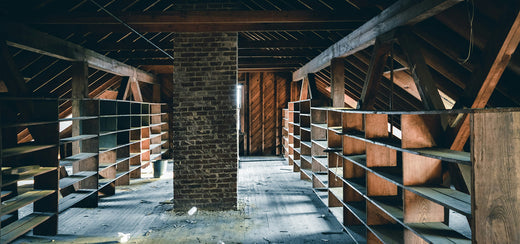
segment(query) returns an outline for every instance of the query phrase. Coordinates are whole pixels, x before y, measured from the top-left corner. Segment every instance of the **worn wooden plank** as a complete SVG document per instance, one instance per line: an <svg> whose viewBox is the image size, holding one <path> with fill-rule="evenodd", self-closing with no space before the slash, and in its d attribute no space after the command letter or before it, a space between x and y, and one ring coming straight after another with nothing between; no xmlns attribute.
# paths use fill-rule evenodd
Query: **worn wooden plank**
<svg viewBox="0 0 520 244"><path fill-rule="evenodd" d="M262 84L262 73L257 72L249 74L249 111L249 131L250 155L258 155L262 153L262 141L263 135L262 135L263 113L262 115L263 110L262 91L263 93Z"/></svg>
<svg viewBox="0 0 520 244"><path fill-rule="evenodd" d="M390 50L391 50L393 43L392 41L388 42L384 42L383 40L377 39L376 40L374 48L365 80L362 91L357 107L358 109L367 110L373 109L376 99L376 97L384 69L388 56Z"/></svg>
<svg viewBox="0 0 520 244"><path fill-rule="evenodd" d="M8 243L14 240L18 237L26 233L35 227L39 225L47 220L55 214L39 213L32 213L15 222L14 223L2 228L1 237L1 243Z"/></svg>
<svg viewBox="0 0 520 244"><path fill-rule="evenodd" d="M473 169L472 198L474 212L472 222L472 228L473 241L481 243L491 242L500 243L516 243L520 242L520 194L520 160L518 156L520 151L520 112L512 113L477 113L472 115L472 132L471 141L474 165Z"/></svg>
<svg viewBox="0 0 520 244"><path fill-rule="evenodd" d="M417 37L409 30L405 29L402 29L397 32L399 42L408 59L409 66L417 88L421 97L421 100L426 110L441 110L445 108L436 86L436 83L433 79L425 60ZM447 121L445 121L445 129L447 126Z"/></svg>
<svg viewBox="0 0 520 244"><path fill-rule="evenodd" d="M460 0L451 0L447 1L439 0L431 0L418 2L409 0L402 0L395 3L354 31L342 39L331 46L315 58L293 73L293 81L302 79L306 74L316 72L329 65L333 58L345 57L374 44L376 38L380 35L402 25L413 24L432 16L462 1Z"/></svg>
<svg viewBox="0 0 520 244"><path fill-rule="evenodd" d="M0 216L3 216L21 208L22 207L34 202L47 196L55 192L56 191L50 190L33 190L14 197L8 200L2 202L2 207ZM2 232L4 231L2 227Z"/></svg>
<svg viewBox="0 0 520 244"><path fill-rule="evenodd" d="M276 124L276 115L275 78L275 73L267 72L263 73L262 80L262 105L263 109L262 116L262 134L263 136L262 141L263 147L262 154L267 155L275 155L276 151L276 132L275 128Z"/></svg>

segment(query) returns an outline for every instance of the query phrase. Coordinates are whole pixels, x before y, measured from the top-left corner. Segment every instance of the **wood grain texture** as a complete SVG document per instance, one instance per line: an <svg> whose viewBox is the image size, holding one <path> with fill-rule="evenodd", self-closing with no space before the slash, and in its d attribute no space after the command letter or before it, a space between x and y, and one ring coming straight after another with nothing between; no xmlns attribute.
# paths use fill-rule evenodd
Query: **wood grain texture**
<svg viewBox="0 0 520 244"><path fill-rule="evenodd" d="M275 81L275 73L263 73L262 88L263 89L262 94L263 98L262 99L263 112L262 113L263 117L262 122L263 138L262 140L263 146L262 155L276 155L276 104L275 90L276 86Z"/></svg>
<svg viewBox="0 0 520 244"><path fill-rule="evenodd" d="M407 190L403 190L404 206L404 222L407 223L435 222L440 222L444 221L444 206L440 205L421 197Z"/></svg>
<svg viewBox="0 0 520 244"><path fill-rule="evenodd" d="M472 115L472 147L474 167L473 180L472 209L474 209L473 218L473 240L477 243L520 243L520 237L520 189L520 147L520 113L477 113Z"/></svg>
<svg viewBox="0 0 520 244"><path fill-rule="evenodd" d="M250 155L257 155L261 154L262 146L262 117L263 119L262 111L262 82L261 84L262 77L261 73L256 72L250 74L249 85L249 109L250 123L249 127L250 145Z"/></svg>
<svg viewBox="0 0 520 244"><path fill-rule="evenodd" d="M370 196L390 196L397 195L398 192L397 185L394 184L374 174L375 173L368 172L366 178L367 176L367 195Z"/></svg>
<svg viewBox="0 0 520 244"><path fill-rule="evenodd" d="M396 221L386 214L383 211L373 204L371 202L367 201L366 207L367 215L367 224L370 225L376 225L393 224L397 223Z"/></svg>

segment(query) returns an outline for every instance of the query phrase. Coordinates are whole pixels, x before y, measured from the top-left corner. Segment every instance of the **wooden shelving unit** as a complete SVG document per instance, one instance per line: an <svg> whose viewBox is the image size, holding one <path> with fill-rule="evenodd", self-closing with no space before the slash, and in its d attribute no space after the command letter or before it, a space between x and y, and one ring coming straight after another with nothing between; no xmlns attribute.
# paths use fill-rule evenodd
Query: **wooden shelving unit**
<svg viewBox="0 0 520 244"><path fill-rule="evenodd" d="M58 221L58 157L57 159L59 145L58 130L58 101L54 99L20 98L10 98L0 97L0 124L1 130L0 139L1 190L1 243L7 243L32 230L35 235L57 235ZM27 128L33 139L29 142L18 144L17 133ZM24 216L20 216L19 209L32 203L32 211ZM22 182L31 186L21 188Z"/></svg>
<svg viewBox="0 0 520 244"><path fill-rule="evenodd" d="M128 185L131 178L141 178L141 170L150 166L151 162L161 159L168 151L167 137L168 138L167 114L161 112L164 104L111 100L98 100L99 116L99 126L100 130L99 139L99 192L104 195L114 195L116 185Z"/></svg>
<svg viewBox="0 0 520 244"><path fill-rule="evenodd" d="M311 180L313 191L355 240L360 243L445 243L449 242L471 243L471 236L465 236L450 228L445 213L451 210L469 219L473 219L472 196L443 184L443 170L450 164L456 164L473 166L472 153L451 150L446 146L441 121L449 114L470 116L489 112L485 110L462 110L402 112L366 111L319 107L310 107L310 117L307 118L309 101L290 102L286 111L288 124L287 134L289 162L294 162L295 171L300 171L302 179ZM517 111L513 109L490 110L500 116ZM308 126L311 135L306 134ZM470 138L476 142L480 138ZM390 121L394 122L391 128Z"/></svg>
<svg viewBox="0 0 520 244"><path fill-rule="evenodd" d="M59 212L62 212L69 208L74 206L83 207L97 207L98 203L97 189L98 181L98 170L99 130L98 107L96 100L83 99L79 100L66 100L60 102L70 102L75 107L79 108L77 114L73 113L73 116L59 120L62 124L72 123L73 131L71 136L60 138L60 176L59 185L60 191Z"/></svg>

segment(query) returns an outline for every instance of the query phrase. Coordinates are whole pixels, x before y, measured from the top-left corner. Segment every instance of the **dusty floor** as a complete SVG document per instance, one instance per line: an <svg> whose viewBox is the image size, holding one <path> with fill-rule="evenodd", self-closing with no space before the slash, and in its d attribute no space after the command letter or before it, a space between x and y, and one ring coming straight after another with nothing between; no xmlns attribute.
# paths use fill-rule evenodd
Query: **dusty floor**
<svg viewBox="0 0 520 244"><path fill-rule="evenodd" d="M304 243L347 243L352 242L349 236L343 232L340 225L312 193L308 182L300 181L298 173L293 173L283 160L267 161L262 158L248 158L240 162L238 192L239 198L238 211L210 212L199 211L191 216L184 212L174 212L171 200L173 192L171 173L169 178L134 180L130 186L118 187L116 195L100 199L99 208L86 209L82 208L71 208L59 216L59 235L52 237L27 236L19 239L14 243L52 242L57 243L118 243L124 239L121 235L128 234L128 243Z"/></svg>

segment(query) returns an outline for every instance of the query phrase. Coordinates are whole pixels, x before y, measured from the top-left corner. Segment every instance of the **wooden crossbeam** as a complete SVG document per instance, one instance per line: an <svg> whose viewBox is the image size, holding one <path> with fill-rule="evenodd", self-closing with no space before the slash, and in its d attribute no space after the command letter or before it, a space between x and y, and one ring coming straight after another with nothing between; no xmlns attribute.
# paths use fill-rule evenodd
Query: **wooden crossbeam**
<svg viewBox="0 0 520 244"><path fill-rule="evenodd" d="M427 65L417 38L410 30L399 30L397 35L400 45L408 59L409 68L414 79L417 88L421 97L422 102L426 109L427 110L440 110L445 108L429 69L428 65ZM448 125L444 125L446 129Z"/></svg>
<svg viewBox="0 0 520 244"><path fill-rule="evenodd" d="M336 31L354 30L362 23L358 22L320 22L298 23L242 23L238 21L237 23L223 24L206 23L198 24L136 24L132 25L132 28L140 32L237 32L256 31L260 32L269 31L331 31L338 30ZM54 29L58 29L62 32L92 32L103 33L110 32L127 33L129 32L128 28L120 24L95 24L73 25L67 24L45 25L37 24L38 28Z"/></svg>
<svg viewBox="0 0 520 244"><path fill-rule="evenodd" d="M369 65L369 67L362 91L357 107L359 109L366 110L373 109L376 99L376 97L381 78L385 67L389 52L393 45L393 41L386 42L378 39L375 44L374 50Z"/></svg>
<svg viewBox="0 0 520 244"><path fill-rule="evenodd" d="M129 95L130 91L130 80L129 82L130 77L123 77L123 78L119 87L117 96L117 100L126 100Z"/></svg>
<svg viewBox="0 0 520 244"><path fill-rule="evenodd" d="M10 46L54 57L60 59L71 61L84 61L88 63L89 67L121 76L130 76L135 75L139 81L153 84L156 83L156 78L154 75L107 57L88 49L86 49L78 45L36 30L32 29L20 24L2 24L0 29L6 38L6 43Z"/></svg>
<svg viewBox="0 0 520 244"><path fill-rule="evenodd" d="M327 11L293 10L275 11L277 10L231 10L229 11L166 11L156 12L152 11L142 12L114 12L112 13L129 25L147 24L151 25L172 24L223 24L246 23L306 23L337 22L364 22L369 19L359 11L353 11L349 13L342 11ZM51 15L33 19L34 23L43 24L84 24L88 25L103 24L120 24L113 18L103 13L93 16L90 14L81 14L76 13L68 15Z"/></svg>
<svg viewBox="0 0 520 244"><path fill-rule="evenodd" d="M132 93L134 101L143 102L143 99L142 94L140 88L140 86L138 82L135 78L136 77L131 77L130 80L130 89Z"/></svg>
<svg viewBox="0 0 520 244"><path fill-rule="evenodd" d="M308 73L314 73L329 65L332 58L346 57L375 43L375 39L380 35L400 26L414 24L432 16L454 5L463 0L427 0L418 2L410 0L400 0L386 9L380 14L364 24L353 32L334 44L301 68L293 73L293 80L300 80Z"/></svg>
<svg viewBox="0 0 520 244"><path fill-rule="evenodd" d="M484 108L489 100L496 86L508 64L520 41L520 11L516 10L514 15L505 15L501 25L505 28L499 29L492 39L488 43L484 51L483 63L476 73L472 78L471 82L472 86L465 90L465 94L462 99L468 100L472 93L475 98L471 104L471 108ZM450 149L461 151L469 138L470 132L470 119L466 115L454 139ZM471 192L471 169L463 166L459 166L465 182ZM471 88L477 86L477 91L472 91Z"/></svg>

